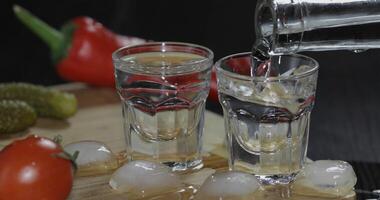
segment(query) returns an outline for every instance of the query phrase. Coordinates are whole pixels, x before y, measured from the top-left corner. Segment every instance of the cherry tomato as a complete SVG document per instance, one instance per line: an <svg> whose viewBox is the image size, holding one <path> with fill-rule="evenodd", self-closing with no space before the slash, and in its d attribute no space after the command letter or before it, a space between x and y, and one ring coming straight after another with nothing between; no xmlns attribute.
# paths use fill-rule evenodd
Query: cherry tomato
<svg viewBox="0 0 380 200"><path fill-rule="evenodd" d="M15 141L0 151L0 200L63 200L67 198L71 190L73 181L73 169L71 160L62 157L63 151L60 145L49 139L33 135L24 139Z"/></svg>

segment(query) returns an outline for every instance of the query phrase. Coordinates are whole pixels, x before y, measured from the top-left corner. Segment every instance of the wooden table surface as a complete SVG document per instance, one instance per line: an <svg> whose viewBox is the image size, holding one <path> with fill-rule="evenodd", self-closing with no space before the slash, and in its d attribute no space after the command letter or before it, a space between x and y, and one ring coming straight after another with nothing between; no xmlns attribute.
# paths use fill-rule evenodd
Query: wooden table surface
<svg viewBox="0 0 380 200"><path fill-rule="evenodd" d="M95 140L103 142L110 147L113 152L119 152L124 151L125 147L122 129L121 107L119 98L114 90L107 88L94 88L81 84L68 84L55 87L63 90L67 90L73 93L77 96L79 104L79 110L77 114L66 121L53 120L47 119L38 119L37 124L27 132L49 137L53 137L57 135L61 135L65 144L77 141L86 140ZM205 165L205 169L200 172L192 178L195 183L200 184L215 169L219 171L227 168L226 151L223 147L223 141L225 137L223 119L220 115L207 111L205 119L204 142L204 148L206 153L204 159ZM72 193L69 199L87 199L95 200L106 199L111 200L126 199L121 195L111 190L108 184L110 174L87 177L76 177ZM12 141L12 139L4 139L0 140L0 145L4 145ZM306 199L303 197L297 197L293 199ZM312 199L321 199L315 197Z"/></svg>

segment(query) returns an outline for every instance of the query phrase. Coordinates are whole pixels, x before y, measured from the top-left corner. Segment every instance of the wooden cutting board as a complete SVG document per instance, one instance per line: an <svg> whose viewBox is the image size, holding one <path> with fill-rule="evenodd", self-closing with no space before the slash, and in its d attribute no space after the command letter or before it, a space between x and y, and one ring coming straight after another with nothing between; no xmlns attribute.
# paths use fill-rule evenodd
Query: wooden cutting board
<svg viewBox="0 0 380 200"><path fill-rule="evenodd" d="M54 87L74 93L78 99L79 106L79 110L76 115L65 121L46 119L38 119L37 124L23 134L20 134L16 137L22 137L27 134L31 133L52 138L57 135L61 135L65 144L77 141L86 140L95 140L103 142L110 147L113 152L122 152L125 148L122 126L121 107L119 98L116 94L115 90L107 88L93 88L79 83L56 86ZM200 185L206 177L216 171L227 170L226 150L222 146L225 136L223 117L206 110L204 137L204 148L205 152L204 157L205 169L199 172L185 178L195 185ZM101 199L113 200L126 199L122 194L112 191L107 184L111 174L102 175L87 177L76 177L73 189L69 199L74 200L103 200ZM14 138L3 139L0 140L0 147L10 143ZM291 199L325 199L327 198L295 196ZM354 193L343 199L355 199Z"/></svg>

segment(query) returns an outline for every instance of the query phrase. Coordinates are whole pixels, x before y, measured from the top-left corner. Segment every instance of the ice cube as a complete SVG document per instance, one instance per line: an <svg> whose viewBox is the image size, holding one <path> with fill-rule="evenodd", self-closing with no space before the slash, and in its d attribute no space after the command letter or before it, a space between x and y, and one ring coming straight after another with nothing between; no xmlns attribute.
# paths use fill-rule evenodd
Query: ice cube
<svg viewBox="0 0 380 200"><path fill-rule="evenodd" d="M125 193L128 200L129 199L137 199L154 196L167 193L175 192L183 188L183 184L181 183L180 179L177 174L172 173L170 168L165 165L158 163L146 161L133 161L124 165L116 171L114 173L109 181L109 185L114 189Z"/></svg>
<svg viewBox="0 0 380 200"><path fill-rule="evenodd" d="M294 68L290 68L289 70L285 72L280 75L282 77L287 77L293 74L293 73L296 69L295 66Z"/></svg>
<svg viewBox="0 0 380 200"><path fill-rule="evenodd" d="M266 83L266 85L264 89L260 95L262 96L264 101L275 103L282 101L280 100L288 95L288 91L286 87L285 87L280 83L274 82L272 83Z"/></svg>
<svg viewBox="0 0 380 200"><path fill-rule="evenodd" d="M294 184L294 192L307 195L314 195L318 194L320 196L342 197L350 193L355 185L357 179L354 171L352 167L349 163L343 161L331 160L319 160L307 165L303 171L298 175L296 180Z"/></svg>
<svg viewBox="0 0 380 200"><path fill-rule="evenodd" d="M254 95L252 95L252 102L255 102L261 104L283 108L285 108L290 112L294 114L295 113L299 110L300 103L297 102L298 97L295 95L294 91L293 86L289 86L284 83L278 82L259 82L261 83L256 83L256 89Z"/></svg>
<svg viewBox="0 0 380 200"><path fill-rule="evenodd" d="M231 172L224 172L215 174L208 177L199 190L199 191L195 196L195 200L224 200L228 199L241 200L250 199L255 192L260 189L260 185L258 181L255 176L248 174L240 172L235 172L229 171Z"/></svg>
<svg viewBox="0 0 380 200"><path fill-rule="evenodd" d="M76 163L78 167L78 172L77 170L78 175L83 175L87 176L88 175L103 174L113 170L118 167L118 161L116 157L110 149L103 143L96 141L81 141L79 142L71 143L64 146L64 150L68 153L72 155L77 151L79 152L78 156L76 160Z"/></svg>
<svg viewBox="0 0 380 200"><path fill-rule="evenodd" d="M250 82L237 81L232 80L224 84L228 84L228 88L230 88L226 91L230 91L232 92L232 96L235 96L248 97L252 96L254 92L252 83Z"/></svg>
<svg viewBox="0 0 380 200"><path fill-rule="evenodd" d="M292 68L295 70L290 74L295 75L299 75L304 73L312 69L312 67L307 65L301 65L296 68Z"/></svg>

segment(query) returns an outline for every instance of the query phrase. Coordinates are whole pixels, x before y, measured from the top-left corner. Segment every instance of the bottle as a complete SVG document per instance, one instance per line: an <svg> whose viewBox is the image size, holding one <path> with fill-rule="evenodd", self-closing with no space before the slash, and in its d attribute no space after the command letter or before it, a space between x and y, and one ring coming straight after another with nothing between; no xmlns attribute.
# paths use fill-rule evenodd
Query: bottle
<svg viewBox="0 0 380 200"><path fill-rule="evenodd" d="M254 48L259 46L258 50L269 49L271 54L286 54L304 51L350 50L358 52L368 49L376 48L380 48L380 23L376 24L380 19L380 0L259 0L256 7L255 19L256 35L259 44L255 44Z"/></svg>

